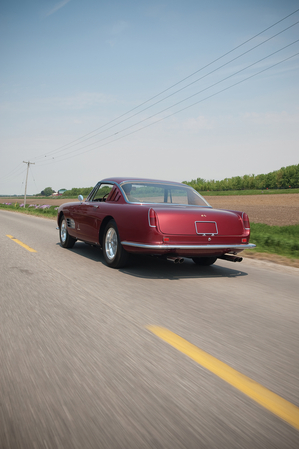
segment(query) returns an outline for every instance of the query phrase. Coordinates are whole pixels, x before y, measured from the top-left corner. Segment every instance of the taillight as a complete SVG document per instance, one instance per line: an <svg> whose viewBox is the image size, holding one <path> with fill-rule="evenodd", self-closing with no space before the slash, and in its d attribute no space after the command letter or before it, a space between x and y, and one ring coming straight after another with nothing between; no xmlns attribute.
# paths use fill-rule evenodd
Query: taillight
<svg viewBox="0 0 299 449"><path fill-rule="evenodd" d="M248 215L245 213L243 213L243 218L244 228L246 229L250 229L250 224Z"/></svg>
<svg viewBox="0 0 299 449"><path fill-rule="evenodd" d="M154 227L158 226L157 225L157 216L155 211L151 208L149 211L148 217L149 219L149 226Z"/></svg>

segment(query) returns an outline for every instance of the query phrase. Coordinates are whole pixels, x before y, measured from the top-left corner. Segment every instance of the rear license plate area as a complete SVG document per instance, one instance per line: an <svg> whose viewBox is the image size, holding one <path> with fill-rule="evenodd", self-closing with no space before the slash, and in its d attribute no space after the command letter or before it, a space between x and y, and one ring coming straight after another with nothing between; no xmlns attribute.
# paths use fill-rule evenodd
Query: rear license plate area
<svg viewBox="0 0 299 449"><path fill-rule="evenodd" d="M217 223L212 221L196 221L195 224L196 233L199 235L214 235L218 234Z"/></svg>

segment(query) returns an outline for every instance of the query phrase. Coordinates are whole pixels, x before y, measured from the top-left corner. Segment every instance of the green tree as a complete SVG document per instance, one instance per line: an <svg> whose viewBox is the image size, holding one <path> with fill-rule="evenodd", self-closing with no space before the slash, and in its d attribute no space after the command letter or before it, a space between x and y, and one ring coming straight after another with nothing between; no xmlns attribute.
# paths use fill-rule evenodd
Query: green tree
<svg viewBox="0 0 299 449"><path fill-rule="evenodd" d="M88 196L91 191L92 191L93 187L89 187L87 188L73 188L63 193L63 197L67 198L76 197L80 194L83 195L84 198Z"/></svg>
<svg viewBox="0 0 299 449"><path fill-rule="evenodd" d="M51 187L46 187L43 191L44 195L47 196L51 196L54 191L53 190Z"/></svg>
<svg viewBox="0 0 299 449"><path fill-rule="evenodd" d="M281 188L285 189L290 187L295 188L299 188L299 164L281 168L276 171L265 174L253 175L243 175L242 177L238 176L230 178L226 178L220 181L210 180L205 180L201 178L194 179L190 182L184 181L187 185L190 185L198 191L217 190L217 191L257 189L263 190L266 189L274 189Z"/></svg>

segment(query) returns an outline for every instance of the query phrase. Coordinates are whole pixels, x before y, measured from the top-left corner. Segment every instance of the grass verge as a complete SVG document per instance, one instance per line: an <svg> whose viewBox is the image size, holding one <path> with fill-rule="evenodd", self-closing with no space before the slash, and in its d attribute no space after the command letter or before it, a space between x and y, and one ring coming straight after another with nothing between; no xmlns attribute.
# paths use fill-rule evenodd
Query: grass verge
<svg viewBox="0 0 299 449"><path fill-rule="evenodd" d="M6 202L8 203L0 203L0 209L4 209L13 211L20 212L31 215L42 216L49 218L56 218L58 206L51 206L46 204L44 205L26 204L25 208L24 205L16 202L15 203L11 202L12 203Z"/></svg>
<svg viewBox="0 0 299 449"><path fill-rule="evenodd" d="M299 225L285 226L271 226L260 223L251 223L251 235L250 242L256 244L256 248L250 251L259 252L264 252L281 255L286 257L299 259Z"/></svg>

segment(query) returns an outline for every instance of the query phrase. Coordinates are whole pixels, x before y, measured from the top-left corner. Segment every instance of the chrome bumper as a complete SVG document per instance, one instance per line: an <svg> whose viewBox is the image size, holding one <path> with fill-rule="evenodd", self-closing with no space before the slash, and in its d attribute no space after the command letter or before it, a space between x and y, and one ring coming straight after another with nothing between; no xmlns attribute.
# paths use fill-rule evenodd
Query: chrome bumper
<svg viewBox="0 0 299 449"><path fill-rule="evenodd" d="M149 249L176 250L225 250L229 251L234 250L242 250L255 248L257 246L254 244L248 244L216 245L210 244L202 245L177 245L161 244L153 245L123 241L120 243L124 246L129 246L139 248Z"/></svg>

